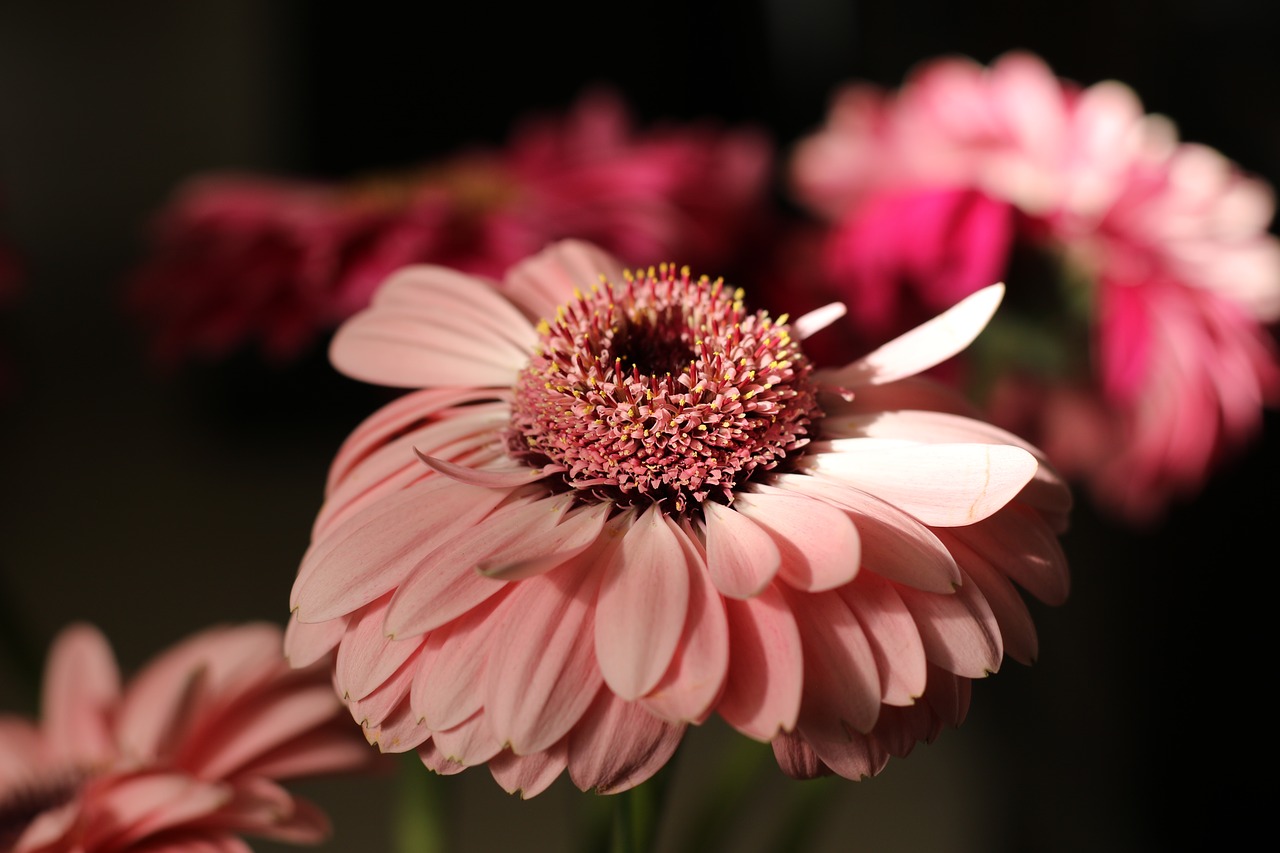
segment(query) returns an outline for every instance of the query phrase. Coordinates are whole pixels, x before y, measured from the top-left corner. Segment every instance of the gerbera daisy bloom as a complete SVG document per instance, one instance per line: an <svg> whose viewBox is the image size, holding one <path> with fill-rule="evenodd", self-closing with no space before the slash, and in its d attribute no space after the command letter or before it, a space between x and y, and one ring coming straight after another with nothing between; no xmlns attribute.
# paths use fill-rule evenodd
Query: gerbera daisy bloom
<svg viewBox="0 0 1280 853"><path fill-rule="evenodd" d="M210 853L249 853L240 835L254 835L285 842L316 843L330 834L327 818L314 806L279 785L280 780L369 768L369 750L344 722L323 665L293 670L282 659L280 627L264 623L210 628L170 647L124 684L107 641L94 627L79 623L62 631L51 648L43 688L43 716L38 724L17 716L0 716L0 847L12 853L169 853L200 850Z"/></svg>
<svg viewBox="0 0 1280 853"><path fill-rule="evenodd" d="M151 336L156 356L170 364L188 356L217 359L255 339L269 356L285 361L368 303L371 292L393 271L409 263L429 262L495 278L552 240L570 236L586 238L625 258L679 255L694 262L723 265L757 229L764 214L772 147L763 133L754 129L726 129L707 121L637 127L621 97L603 89L586 92L565 115L528 117L517 123L503 148L473 148L396 173L357 177L344 181L291 181L248 175L204 175L186 182L156 217L150 250L130 279L127 299Z"/></svg>
<svg viewBox="0 0 1280 853"><path fill-rule="evenodd" d="M933 60L914 71L897 93L858 83L839 90L822 127L798 143L790 161L794 199L828 225L823 256L827 291L869 307L850 318L847 328L872 340L899 330L1001 277L1013 282L1008 308L969 354L988 417L1041 446L1064 474L1086 483L1099 506L1132 523L1155 521L1173 500L1197 493L1217 465L1257 436L1265 407L1280 403L1280 363L1270 327L1280 316L1280 243L1268 230L1275 209L1270 187L1209 147L1180 141L1169 119L1145 113L1135 92L1113 80L1086 87L1056 77L1040 59L1014 52L985 67L958 57Z"/></svg>
<svg viewBox="0 0 1280 853"><path fill-rule="evenodd" d="M981 330L1000 301L1000 285L981 292L898 340L839 370L815 372L800 346L803 338L844 310L834 305L792 321L747 309L735 288L668 265L632 273L597 247L574 241L555 244L517 267L500 284L431 265L402 269L335 336L330 355L339 370L357 379L416 390L390 403L359 426L339 451L295 586L285 651L300 666L336 650L335 686L370 740L386 752L418 751L425 765L443 774L484 763L505 790L535 796L565 770L578 788L610 794L645 781L671 757L687 727L717 714L745 735L772 744L783 770L800 778L831 772L859 779L965 716L971 680L997 671L1005 654L1028 663L1036 656L1036 634L1015 582L1046 602L1062 602L1069 578L1057 534L1065 528L1070 493L1035 450L1010 434L963 415L947 392L911 376L962 349Z"/></svg>

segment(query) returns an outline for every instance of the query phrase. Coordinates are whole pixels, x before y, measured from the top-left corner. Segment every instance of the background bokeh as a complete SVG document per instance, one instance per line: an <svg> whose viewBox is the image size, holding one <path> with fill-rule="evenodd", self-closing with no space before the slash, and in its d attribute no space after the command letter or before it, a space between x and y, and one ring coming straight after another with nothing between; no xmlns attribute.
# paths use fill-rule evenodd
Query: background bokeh
<svg viewBox="0 0 1280 853"><path fill-rule="evenodd" d="M856 77L894 86L915 63L948 52L988 61L1012 47L1035 50L1060 74L1086 84L1113 77L1133 85L1149 109L1173 117L1186 139L1209 144L1273 183L1280 180L1280 7L1260 0L1091 0L1069 3L806 0L621 4L435 4L129 0L117 3L11 1L0 5L0 235L19 252L26 271L20 298L0 314L0 347L16 380L0 404L0 709L34 711L29 680L54 632L72 619L92 620L110 636L127 670L187 633L218 621L281 621L333 450L379 398L327 369L321 348L286 371L247 352L227 362L162 373L146 363L142 339L120 310L122 279L144 253L147 221L184 177L220 169L329 179L416 163L474 142L501 143L512 121L532 109L563 109L589 82L612 82L644 121L709 117L766 128L779 151L819 123L834 85ZM1234 848L1275 810L1255 773L1271 773L1277 580L1277 416L1269 412L1264 438L1156 529L1137 531L1107 521L1083 500L1065 544L1073 564L1073 598L1062 608L1032 607L1041 630L1041 661L976 684L969 721L867 783L842 783L814 820L820 849L870 851L1122 851ZM582 799L564 779L529 804L510 799L479 769L445 781L458 850L562 850ZM396 784L389 778L308 783L305 788L333 817L337 832L324 851L389 851ZM741 800L733 850L762 850L759 831L797 788L774 774ZM692 787L725 735L713 723L689 742L677 779Z"/></svg>

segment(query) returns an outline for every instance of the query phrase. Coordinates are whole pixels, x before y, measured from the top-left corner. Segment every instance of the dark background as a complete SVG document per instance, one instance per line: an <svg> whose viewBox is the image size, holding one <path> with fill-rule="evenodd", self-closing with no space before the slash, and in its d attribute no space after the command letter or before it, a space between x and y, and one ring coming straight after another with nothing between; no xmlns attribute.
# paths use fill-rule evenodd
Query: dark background
<svg viewBox="0 0 1280 853"><path fill-rule="evenodd" d="M1210 144L1273 183L1280 179L1280 17L1274 4L1236 0L1040 3L795 0L766 2L520 5L285 2L10 2L0 4L0 234L20 252L27 271L20 299L0 315L0 345L19 382L0 403L0 589L5 646L0 649L0 708L29 712L36 706L27 680L55 631L72 619L90 619L110 635L127 670L189 632L221 620L285 619L289 588L320 498L325 469L340 440L376 404L371 394L328 371L319 353L288 370L273 369L252 355L163 375L145 364L141 339L119 311L120 280L143 255L145 222L185 176L224 168L329 179L416 162L477 142L501 143L512 120L531 108L561 109L590 82L611 81L627 96L642 121L709 117L766 127L780 151L820 122L833 86L854 76L895 86L914 64L944 52L989 61L1011 47L1035 50L1061 75L1088 84L1111 77L1133 85L1149 110L1173 117L1186 139ZM1074 594L1063 608L1036 607L1042 660L976 684L969 721L867 783L843 783L815 825L821 849L869 851L1128 851L1235 848L1274 813L1261 781L1273 766L1276 551L1277 418L1270 412L1265 437L1155 530L1133 531L1101 519L1083 499L1065 543L1073 564ZM476 769L447 781L459 850L562 850L581 798L563 779L541 798L521 804ZM391 779L306 784L338 829L325 851L389 851L394 785ZM750 831L798 787L767 774L766 785L741 802L737 850L758 849ZM693 737L681 771L710 758L723 729L712 723Z"/></svg>

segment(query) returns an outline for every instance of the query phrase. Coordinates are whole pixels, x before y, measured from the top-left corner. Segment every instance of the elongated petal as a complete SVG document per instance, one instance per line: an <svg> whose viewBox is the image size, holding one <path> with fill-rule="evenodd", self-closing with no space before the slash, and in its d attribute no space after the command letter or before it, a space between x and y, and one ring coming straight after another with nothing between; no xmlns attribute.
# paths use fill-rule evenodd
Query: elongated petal
<svg viewBox="0 0 1280 853"><path fill-rule="evenodd" d="M563 466L549 465L539 468L534 468L521 464L505 464L491 468L476 468L455 463L418 452L419 458L432 469L461 483L493 489L509 489L528 484L563 470Z"/></svg>
<svg viewBox="0 0 1280 853"><path fill-rule="evenodd" d="M526 362L537 337L530 323L485 281L438 267L416 266L397 272L381 287L370 306L345 322L335 335L329 352L334 367L351 377L378 384L415 389L434 386L510 387Z"/></svg>
<svg viewBox="0 0 1280 853"><path fill-rule="evenodd" d="M362 609L357 617L351 620L337 653L334 671L334 685L344 699L357 700L362 699L382 684L411 657L416 653L420 644L416 642L391 640L383 629L389 596L372 605Z"/></svg>
<svg viewBox="0 0 1280 853"><path fill-rule="evenodd" d="M569 735L568 771L575 784L582 790L610 794L627 790L645 781L665 765L678 746L685 729L684 725L665 722L650 714L639 704L622 700L606 689L602 689L580 723Z"/></svg>
<svg viewBox="0 0 1280 853"><path fill-rule="evenodd" d="M870 384L883 384L924 372L963 350L976 338L990 320L1004 295L1004 284L994 284L972 294L945 312L878 348L871 353L841 369L819 372L815 378L824 385L847 388Z"/></svg>
<svg viewBox="0 0 1280 853"><path fill-rule="evenodd" d="M845 316L847 309L845 305L837 302L829 304L809 312L791 322L792 335L799 340L803 340L818 332Z"/></svg>
<svg viewBox="0 0 1280 853"><path fill-rule="evenodd" d="M417 666L409 698L416 714L433 731L451 728L460 724L481 708L483 699L481 691L476 688L484 673L490 650L490 634L498 627L490 617L507 593L497 595L453 621L430 632L416 662Z"/></svg>
<svg viewBox="0 0 1280 853"><path fill-rule="evenodd" d="M1066 602L1070 589L1070 580L1066 556L1054 531L1038 514L1028 508L1014 504L1002 512L978 524L950 530L953 536L962 541L1038 599L1050 605L1058 605Z"/></svg>
<svg viewBox="0 0 1280 853"><path fill-rule="evenodd" d="M432 740L440 752L449 760L465 766L475 766L491 759L501 751L502 745L494 735L484 714L479 713L463 723L450 729L433 733Z"/></svg>
<svg viewBox="0 0 1280 853"><path fill-rule="evenodd" d="M520 756L506 749L489 761L488 766L494 779L507 792L523 799L530 798L546 790L565 769L568 761L567 737L546 750L526 756Z"/></svg>
<svg viewBox="0 0 1280 853"><path fill-rule="evenodd" d="M846 513L828 503L805 496L775 490L767 492L747 492L738 494L734 504L738 511L768 533L778 547L781 557L779 577L795 589L814 592L831 589L848 582L856 575L861 561L861 548L857 529Z"/></svg>
<svg viewBox="0 0 1280 853"><path fill-rule="evenodd" d="M837 479L799 474L787 474L773 478L779 487L804 493L837 505L850 514L858 530L862 552L862 564L867 569L887 579L932 592L949 593L960 580L960 574L953 557L932 530L914 517L878 498Z"/></svg>
<svg viewBox="0 0 1280 853"><path fill-rule="evenodd" d="M702 723L710 713L724 685L730 657L729 629L723 601L697 556L688 563L689 576L689 606L684 629L670 667L655 687L638 701L651 713L670 722ZM695 548L689 537L686 547Z"/></svg>
<svg viewBox="0 0 1280 853"><path fill-rule="evenodd" d="M600 535L611 508L607 502L575 509L550 528L540 530L516 541L504 549L494 553L477 565L478 570L487 577L507 581L519 580L534 576L564 563L594 545Z"/></svg>
<svg viewBox="0 0 1280 853"><path fill-rule="evenodd" d="M553 244L536 255L514 266L504 278L504 293L516 304L523 308L527 317L534 320L554 317L557 308L571 299L575 288L585 291L597 284L602 276L614 282L622 281L624 268L621 262L608 253L593 245L579 240L564 240Z"/></svg>
<svg viewBox="0 0 1280 853"><path fill-rule="evenodd" d="M707 566L710 577L720 593L733 598L748 598L757 594L771 582L781 566L781 554L773 539L764 529L736 510L708 500L704 504L707 550Z"/></svg>
<svg viewBox="0 0 1280 853"><path fill-rule="evenodd" d="M955 674L970 678L981 678L998 670L1004 652L996 618L975 584L962 584L953 595L939 595L921 592L902 586L897 590L913 616L924 644L929 662Z"/></svg>
<svg viewBox="0 0 1280 853"><path fill-rule="evenodd" d="M744 734L762 741L772 740L780 731L790 731L795 725L801 703L805 665L800 633L791 610L777 585L772 585L750 600L725 600L730 633L731 653L725 688L717 709L726 721Z"/></svg>
<svg viewBox="0 0 1280 853"><path fill-rule="evenodd" d="M801 461L803 468L841 479L896 506L930 526L945 527L971 524L983 519L1005 506L1033 478L1038 466L1035 457L1017 446L978 444L900 445L896 442L885 444L873 439L852 439L815 443L814 452Z"/></svg>
<svg viewBox="0 0 1280 853"><path fill-rule="evenodd" d="M1031 665L1038 656L1038 638L1032 617L1022 597L1012 582L989 562L962 542L950 537L947 544L956 556L964 573L965 583L975 583L996 619L1005 654L1024 665Z"/></svg>
<svg viewBox="0 0 1280 853"><path fill-rule="evenodd" d="M835 591L813 594L789 593L787 600L796 618L803 644L805 661L804 694L801 716L801 725L808 719L812 724L835 730L846 726L858 732L869 732L875 724L881 703L881 688L874 653L859 622L840 596Z"/></svg>
<svg viewBox="0 0 1280 853"><path fill-rule="evenodd" d="M603 681L594 657L592 601L596 598L599 581L593 551L560 568L518 583L493 618L502 625L503 635L519 641L493 642L483 685L484 705L496 737L518 754L526 755L546 750L566 735L587 709Z"/></svg>
<svg viewBox="0 0 1280 853"><path fill-rule="evenodd" d="M395 495L342 523L329 537L314 544L304 557L291 601L300 621L320 621L349 613L398 586L421 560L459 532L472 526L503 498L502 492L454 483L427 485Z"/></svg>
<svg viewBox="0 0 1280 853"><path fill-rule="evenodd" d="M873 652L880 678L882 702L889 705L908 706L924 693L926 685L927 661L924 646L912 614L892 585L869 572L862 575L853 583L841 588L839 592L863 629Z"/></svg>
<svg viewBox="0 0 1280 853"><path fill-rule="evenodd" d="M48 743L55 757L77 763L107 760L113 757L115 747L110 729L121 694L120 674L113 653L105 637L98 629L86 624L75 624L65 629L57 636L49 653L42 700L44 711L43 730Z"/></svg>
<svg viewBox="0 0 1280 853"><path fill-rule="evenodd" d="M296 668L301 668L314 664L327 655L338 645L345 633L349 617L339 617L318 623L301 623L294 612L290 616L286 629L284 644L284 651L289 664Z"/></svg>
<svg viewBox="0 0 1280 853"><path fill-rule="evenodd" d="M689 601L689 555L680 540L686 535L673 526L656 504L645 511L627 531L622 542L604 568L594 629L596 653L605 681L620 697L631 701L652 690L669 666L684 627Z"/></svg>

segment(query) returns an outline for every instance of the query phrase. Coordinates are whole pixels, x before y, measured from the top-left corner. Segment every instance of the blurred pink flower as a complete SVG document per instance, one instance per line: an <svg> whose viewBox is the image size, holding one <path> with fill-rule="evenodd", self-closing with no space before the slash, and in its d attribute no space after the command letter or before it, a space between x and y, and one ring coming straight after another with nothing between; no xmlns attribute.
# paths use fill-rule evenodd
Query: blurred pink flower
<svg viewBox="0 0 1280 853"><path fill-rule="evenodd" d="M577 787L609 794L640 784L668 761L688 727L716 713L746 736L773 744L780 766L792 776L867 776L965 717L972 680L997 670L1005 654L1027 664L1037 656L1036 630L1015 584L1054 605L1067 597L1068 572L1056 535L1066 528L1071 494L1033 447L968 415L958 396L912 375L960 352L987 323L1004 292L994 285L843 369L815 372L799 344L844 310L830 305L793 321L744 308L741 291L667 265L633 273L595 246L567 240L515 266L500 285L433 265L397 271L334 339L330 354L338 370L357 379L414 391L385 406L358 427L339 450L292 596L286 650L294 664L307 666L336 647L335 684L370 741L389 753L417 749L425 765L443 774L484 763L505 790L535 796L566 770Z"/></svg>
<svg viewBox="0 0 1280 853"><path fill-rule="evenodd" d="M1104 82L1085 88L1057 78L1041 59L1012 52L986 68L964 59L936 59L918 68L895 94L859 83L837 93L823 127L797 144L790 162L794 197L828 225L825 288L871 304L875 324L847 327L875 340L1001 277L1009 281L1011 306L971 350L991 399L990 416L1044 448L1064 474L1088 483L1098 505L1136 523L1157 519L1171 500L1196 493L1217 464L1257 435L1264 407L1280 402L1280 365L1270 327L1280 316L1280 244L1268 231L1274 207L1270 188L1206 146L1181 142L1168 119L1145 113L1135 93L1118 82Z"/></svg>
<svg viewBox="0 0 1280 853"><path fill-rule="evenodd" d="M625 104L613 93L592 90L561 117L534 116L516 124L504 149L471 149L409 171L337 183L293 182L248 176L204 176L184 185L158 217L150 253L132 277L129 300L152 336L158 356L170 362L192 355L216 359L256 338L270 356L286 360L366 304L375 287L392 271L410 263L433 262L487 277L500 277L512 264L562 237L589 239L627 259L677 255L698 263L724 265L762 225L772 162L772 146L761 130L721 128L708 121L636 128Z"/></svg>
<svg viewBox="0 0 1280 853"><path fill-rule="evenodd" d="M369 767L370 751L339 719L340 709L323 666L294 670L282 659L280 628L265 624L213 628L194 635L163 653L123 686L108 642L95 628L81 624L64 629L52 647L44 683L43 718L37 725L15 716L0 716L0 846L13 853L109 853L207 850L211 853L244 853L250 849L238 837L245 833L287 842L316 843L329 833L328 820L312 805L280 787L279 780Z"/></svg>

